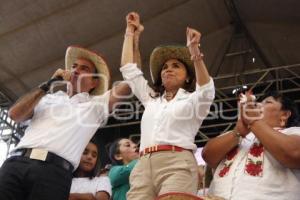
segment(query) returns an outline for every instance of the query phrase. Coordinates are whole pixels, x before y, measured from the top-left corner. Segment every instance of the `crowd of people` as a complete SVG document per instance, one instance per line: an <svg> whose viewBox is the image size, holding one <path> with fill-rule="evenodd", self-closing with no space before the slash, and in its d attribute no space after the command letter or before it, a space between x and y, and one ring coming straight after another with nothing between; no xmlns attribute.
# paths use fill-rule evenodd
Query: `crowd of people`
<svg viewBox="0 0 300 200"><path fill-rule="evenodd" d="M123 44L120 69L124 81L109 90L110 75L108 65L99 54L78 46L70 46L66 52L66 68L57 70L50 79L19 99L9 110L9 117L17 122L30 120L24 136L0 169L0 199L11 200L45 200L49 199L66 200L127 200L180 199L211 199L254 200L264 199L275 200L300 200L300 133L298 109L292 100L279 93L274 92L265 96L262 102L258 102L249 91L238 101L239 115L235 128L208 141L203 150L202 156L213 172L213 178L206 196L198 197L199 183L202 179L203 173L199 176L199 170L194 154L196 150L195 137L214 100L215 94L214 82L207 69L200 50L201 34L197 29L186 27L186 45L162 45L155 48L150 57L150 71L153 88L143 75L139 47L140 36L144 29L138 13L132 12L126 16L126 27ZM114 110L116 103L125 100L132 92L145 107L141 122L141 137L139 149L133 141L126 138L117 139L109 146L109 156L112 166L107 174L98 174L99 155L106 152L100 152L96 142L92 138L98 128L104 126L110 113ZM54 91L53 84L61 81L68 85L66 91Z"/></svg>

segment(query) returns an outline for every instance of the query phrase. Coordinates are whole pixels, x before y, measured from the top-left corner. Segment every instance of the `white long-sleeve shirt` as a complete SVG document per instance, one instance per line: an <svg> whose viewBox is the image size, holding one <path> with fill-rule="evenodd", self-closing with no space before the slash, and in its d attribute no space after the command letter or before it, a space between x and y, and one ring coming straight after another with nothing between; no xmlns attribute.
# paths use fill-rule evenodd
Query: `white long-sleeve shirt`
<svg viewBox="0 0 300 200"><path fill-rule="evenodd" d="M141 70L134 64L127 64L120 69L124 78L129 84L133 92L140 101L141 101L145 108L141 122L141 142L140 149L142 150L153 145L166 144L178 146L187 149L196 150L196 145L194 143L195 137L202 123L202 122L209 112L210 107L214 98L215 93L214 84L212 79L206 84L202 86L196 85L196 90L191 93L180 88L174 98L169 102L163 97L158 97L154 98L149 95L154 92L148 85L148 83L145 79Z"/></svg>

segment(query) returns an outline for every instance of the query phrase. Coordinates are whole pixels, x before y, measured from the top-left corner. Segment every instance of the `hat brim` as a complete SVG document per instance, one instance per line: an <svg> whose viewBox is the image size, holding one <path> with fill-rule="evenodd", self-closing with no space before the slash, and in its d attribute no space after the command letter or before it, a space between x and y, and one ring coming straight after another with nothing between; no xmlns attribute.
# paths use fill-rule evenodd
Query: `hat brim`
<svg viewBox="0 0 300 200"><path fill-rule="evenodd" d="M177 59L185 64L186 67L189 72L195 74L195 71L193 63L191 60L191 56L187 47L183 46L180 46L171 45L167 46L159 46L154 49L150 57L150 72L153 84L156 84L160 78L160 73L163 66L165 62L171 59Z"/></svg>
<svg viewBox="0 0 300 200"><path fill-rule="evenodd" d="M109 88L111 76L110 78L110 72L108 66L102 56L97 53L81 47L77 46L69 46L67 49L65 59L65 66L67 70L71 70L72 66L76 61L79 58L84 58L93 62L96 68L98 75L99 79L99 83L97 87L91 92L91 95L100 95L107 91Z"/></svg>
<svg viewBox="0 0 300 200"><path fill-rule="evenodd" d="M155 200L203 200L203 199L199 197L192 194L180 192L169 192L164 194L163 194L157 197Z"/></svg>

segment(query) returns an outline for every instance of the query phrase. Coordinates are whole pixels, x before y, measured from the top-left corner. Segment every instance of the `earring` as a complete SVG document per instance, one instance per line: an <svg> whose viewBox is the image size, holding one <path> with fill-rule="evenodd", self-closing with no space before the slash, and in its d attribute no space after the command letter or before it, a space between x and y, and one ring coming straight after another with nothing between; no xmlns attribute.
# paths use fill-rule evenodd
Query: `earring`
<svg viewBox="0 0 300 200"><path fill-rule="evenodd" d="M280 125L281 127L285 127L285 121L282 119L281 118Z"/></svg>
<svg viewBox="0 0 300 200"><path fill-rule="evenodd" d="M186 79L185 82L188 83L189 83L189 79Z"/></svg>

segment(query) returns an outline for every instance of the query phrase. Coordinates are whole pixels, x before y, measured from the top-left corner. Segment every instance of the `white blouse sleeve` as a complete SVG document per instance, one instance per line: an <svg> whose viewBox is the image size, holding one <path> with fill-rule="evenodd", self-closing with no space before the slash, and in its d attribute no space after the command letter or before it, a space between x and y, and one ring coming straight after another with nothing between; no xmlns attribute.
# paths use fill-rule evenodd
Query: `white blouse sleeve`
<svg viewBox="0 0 300 200"><path fill-rule="evenodd" d="M132 63L128 63L120 68L120 70L124 79L129 85L133 93L142 103L145 107L145 105L150 99L151 98L150 94L153 94L153 90L149 87L148 82L145 78L144 79L143 73L137 66L136 64Z"/></svg>
<svg viewBox="0 0 300 200"><path fill-rule="evenodd" d="M285 133L287 135L295 135L300 136L300 127L291 127L284 129L283 133Z"/></svg>
<svg viewBox="0 0 300 200"><path fill-rule="evenodd" d="M204 120L208 114L210 110L210 108L215 97L215 90L214 83L212 78L210 78L210 80L207 84L200 86L196 83L196 90L191 94L191 98L193 105L196 110L195 111L196 117L199 119Z"/></svg>

